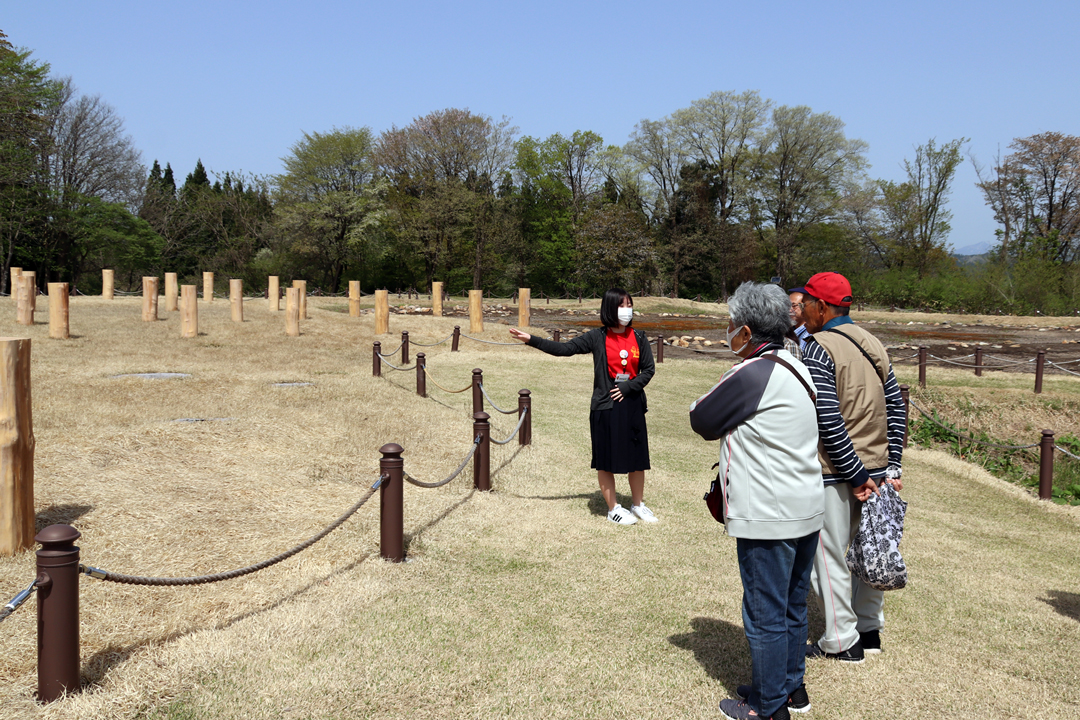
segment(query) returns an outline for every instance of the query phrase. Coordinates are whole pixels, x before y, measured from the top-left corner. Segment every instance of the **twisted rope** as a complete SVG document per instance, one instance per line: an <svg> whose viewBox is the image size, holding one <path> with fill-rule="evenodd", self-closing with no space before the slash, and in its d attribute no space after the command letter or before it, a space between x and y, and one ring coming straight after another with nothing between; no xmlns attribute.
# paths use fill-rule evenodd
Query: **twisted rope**
<svg viewBox="0 0 1080 720"><path fill-rule="evenodd" d="M489 437L490 441L498 445L504 445L508 443L517 435L525 419L529 408L524 408L517 425L509 437L502 441L497 440Z"/></svg>
<svg viewBox="0 0 1080 720"><path fill-rule="evenodd" d="M1004 358L997 356L989 355L984 356L1003 362L1007 363L1011 365L1021 365L1030 363L1035 362L1035 358L1020 361L1012 360L1008 358Z"/></svg>
<svg viewBox="0 0 1080 720"><path fill-rule="evenodd" d="M1080 457L1074 454L1064 448L1060 446L1055 444L1055 449L1072 458L1080 461Z"/></svg>
<svg viewBox="0 0 1080 720"><path fill-rule="evenodd" d="M1072 360L1068 361L1065 361L1057 363L1059 365L1064 365L1069 364L1080 363L1080 358Z"/></svg>
<svg viewBox="0 0 1080 720"><path fill-rule="evenodd" d="M404 341L396 348L392 351L385 353L379 352L380 357L386 358L394 355L404 346Z"/></svg>
<svg viewBox="0 0 1080 720"><path fill-rule="evenodd" d="M1049 361L1047 361L1047 364L1058 369L1059 370L1068 374L1076 376L1080 376L1080 372L1077 372L1060 366L1060 364Z"/></svg>
<svg viewBox="0 0 1080 720"><path fill-rule="evenodd" d="M487 393L484 387L483 383L480 383L480 388L484 396L488 401L494 409L503 414L511 414L518 411L516 409L512 410L504 410L500 408L492 401L490 397Z"/></svg>
<svg viewBox="0 0 1080 720"><path fill-rule="evenodd" d="M427 378L438 387L448 393L455 394L471 389L472 385L471 383L460 390L450 390L439 384L429 372L426 366L423 366L423 370Z"/></svg>
<svg viewBox="0 0 1080 720"><path fill-rule="evenodd" d="M346 512L322 531L303 543L283 553L257 564L235 570L204 576L171 578L132 576L109 572L88 566L79 565L80 572L105 581L129 584L157 586L180 586L202 584L237 578L264 569L280 562L304 550L319 541L346 521L370 499L387 476L382 474L364 496Z"/></svg>
<svg viewBox="0 0 1080 720"><path fill-rule="evenodd" d="M1003 449L1016 450L1031 449L1039 446L1039 443L1035 443L1026 445L1009 445L994 443L988 441L980 440L970 436L966 436L951 428L941 423L921 408L913 401L909 399L909 404L921 413L925 418L939 427L957 436L957 438L973 443Z"/></svg>
<svg viewBox="0 0 1080 720"><path fill-rule="evenodd" d="M0 611L0 623L16 611L29 597L39 582L36 577L25 590L21 591L7 604Z"/></svg>
<svg viewBox="0 0 1080 720"><path fill-rule="evenodd" d="M453 333L442 340L437 342L428 344L422 343L416 341L412 341L412 344L422 347L433 347L444 343L450 340L453 336Z"/></svg>
<svg viewBox="0 0 1080 720"><path fill-rule="evenodd" d="M465 458L455 471L448 477L441 481L432 483L428 483L417 480L405 472L403 478L410 483L418 487L425 488L437 488L447 484L458 476L475 454L482 437L478 435L474 440L472 448Z"/></svg>
<svg viewBox="0 0 1080 720"><path fill-rule="evenodd" d="M394 365L384 358L383 358L381 362L388 366L394 370L400 371L404 371L411 370L415 369L415 365L409 367L401 368L403 367L398 367Z"/></svg>
<svg viewBox="0 0 1080 720"><path fill-rule="evenodd" d="M979 365L955 362L947 358L941 358L934 356L928 356L936 360L942 361L956 366L973 369L1001 369L1009 367L1008 365L987 365L985 364Z"/></svg>
<svg viewBox="0 0 1080 720"><path fill-rule="evenodd" d="M461 337L478 342L494 345L509 346L517 346L522 344L519 342L501 342L489 341L478 338L474 338L463 334Z"/></svg>

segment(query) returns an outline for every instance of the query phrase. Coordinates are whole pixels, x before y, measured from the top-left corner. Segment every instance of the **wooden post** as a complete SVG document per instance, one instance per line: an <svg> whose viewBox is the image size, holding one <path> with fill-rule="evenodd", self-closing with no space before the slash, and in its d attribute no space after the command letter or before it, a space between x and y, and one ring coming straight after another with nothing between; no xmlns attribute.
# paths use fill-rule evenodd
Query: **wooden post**
<svg viewBox="0 0 1080 720"><path fill-rule="evenodd" d="M393 562L404 562L403 503L403 461L401 457L404 448L394 442L381 447L380 473L381 477L380 492L380 557Z"/></svg>
<svg viewBox="0 0 1080 720"><path fill-rule="evenodd" d="M474 487L478 490L484 492L490 491L490 416L485 412L474 412L473 440L479 435L480 439L474 457Z"/></svg>
<svg viewBox="0 0 1080 720"><path fill-rule="evenodd" d="M982 376L982 347L976 347L974 355L975 355L975 374L978 378Z"/></svg>
<svg viewBox="0 0 1080 720"><path fill-rule="evenodd" d="M483 381L482 371L479 367L472 370L472 387L473 410L474 414L483 411L483 391L481 386Z"/></svg>
<svg viewBox="0 0 1080 720"><path fill-rule="evenodd" d="M298 290L298 305L299 319L305 320L308 319L307 308L307 301L306 280L293 280L293 287Z"/></svg>
<svg viewBox="0 0 1080 720"><path fill-rule="evenodd" d="M243 323L243 283L242 279L230 279L230 290L231 318L233 322Z"/></svg>
<svg viewBox="0 0 1080 720"><path fill-rule="evenodd" d="M49 337L55 339L69 339L69 283L48 283L49 296Z"/></svg>
<svg viewBox="0 0 1080 720"><path fill-rule="evenodd" d="M280 311L280 297L279 276L268 276L268 306L270 312L276 312Z"/></svg>
<svg viewBox="0 0 1080 720"><path fill-rule="evenodd" d="M1039 499L1048 500L1052 499L1054 454L1055 449L1054 432L1048 429L1043 429L1040 443L1040 464L1039 487Z"/></svg>
<svg viewBox="0 0 1080 720"><path fill-rule="evenodd" d="M102 269L102 298L109 300L114 299L114 270L110 269Z"/></svg>
<svg viewBox="0 0 1080 720"><path fill-rule="evenodd" d="M0 555L11 555L31 547L34 542L35 521L34 496L34 456L35 446L31 408L31 340L27 338L6 338L0 338L0 424L3 430L0 434Z"/></svg>
<svg viewBox="0 0 1080 720"><path fill-rule="evenodd" d="M530 325L531 309L531 288L519 288L518 293L518 328L528 328Z"/></svg>
<svg viewBox="0 0 1080 720"><path fill-rule="evenodd" d="M24 271L21 276L25 284L27 284L28 298L30 309L31 321L29 324L33 325L33 315L36 311L36 299L37 295L36 276L36 271Z"/></svg>
<svg viewBox="0 0 1080 720"><path fill-rule="evenodd" d="M158 320L158 277L144 276L142 280L143 301L142 308L142 320L146 322Z"/></svg>
<svg viewBox="0 0 1080 720"><path fill-rule="evenodd" d="M361 313L360 306L361 292L360 285L360 281L349 281L349 313L350 317L359 317Z"/></svg>
<svg viewBox="0 0 1080 720"><path fill-rule="evenodd" d="M16 297L16 320L18 324L30 326L34 325L34 318L32 306L30 303L30 293L32 292L29 280L26 276L26 272L17 277L17 284L15 289Z"/></svg>
<svg viewBox="0 0 1080 720"><path fill-rule="evenodd" d="M165 273L165 311L168 312L178 311L179 307L178 302L178 278L177 273L173 272Z"/></svg>
<svg viewBox="0 0 1080 720"><path fill-rule="evenodd" d="M207 302L212 302L214 294L214 272L203 272L203 300Z"/></svg>
<svg viewBox="0 0 1080 720"><path fill-rule="evenodd" d="M401 356L401 361L403 365L409 365L409 335L408 331L402 331Z"/></svg>
<svg viewBox="0 0 1080 720"><path fill-rule="evenodd" d="M657 343L656 358L656 363L664 363L664 338L662 335L658 335L656 342Z"/></svg>
<svg viewBox="0 0 1080 720"><path fill-rule="evenodd" d="M1041 394L1042 390L1046 351L1045 349L1040 349L1037 354L1035 373L1035 381L1034 394Z"/></svg>
<svg viewBox="0 0 1080 720"><path fill-rule="evenodd" d="M374 341L373 346L373 377L381 377L381 343L378 341Z"/></svg>
<svg viewBox="0 0 1080 720"><path fill-rule="evenodd" d="M920 346L918 349L918 381L920 388L926 389L926 371L928 346Z"/></svg>
<svg viewBox="0 0 1080 720"><path fill-rule="evenodd" d="M426 357L425 353L419 352L416 356L416 391L419 396L423 397L427 397L426 388L426 377L425 373Z"/></svg>
<svg viewBox="0 0 1080 720"><path fill-rule="evenodd" d="M476 334L483 331L483 324L482 303L483 291L474 289L469 291L469 305L470 333Z"/></svg>
<svg viewBox="0 0 1080 720"><path fill-rule="evenodd" d="M460 332L460 326L455 325L452 337L452 345L451 352L459 352Z"/></svg>
<svg viewBox="0 0 1080 720"><path fill-rule="evenodd" d="M299 325L300 315L300 288L293 287L286 290L286 332L287 336L296 337L300 335Z"/></svg>
<svg viewBox="0 0 1080 720"><path fill-rule="evenodd" d="M375 290L375 334L385 334L389 332L388 290Z"/></svg>
<svg viewBox="0 0 1080 720"><path fill-rule="evenodd" d="M181 336L185 338L194 338L198 336L198 320L197 287L194 285L185 285L181 287Z"/></svg>
<svg viewBox="0 0 1080 720"><path fill-rule="evenodd" d="M531 429L532 425L531 410L531 391L527 389L521 389L519 392L518 415L520 421L523 414L525 417L519 432L519 446L531 445Z"/></svg>
<svg viewBox="0 0 1080 720"><path fill-rule="evenodd" d="M11 297L15 298L16 296L18 278L21 277L22 271L22 267L10 267L10 275L9 292Z"/></svg>
<svg viewBox="0 0 1080 720"><path fill-rule="evenodd" d="M432 315L435 317L441 317L443 310L443 282L432 282L432 290L431 294L432 304Z"/></svg>

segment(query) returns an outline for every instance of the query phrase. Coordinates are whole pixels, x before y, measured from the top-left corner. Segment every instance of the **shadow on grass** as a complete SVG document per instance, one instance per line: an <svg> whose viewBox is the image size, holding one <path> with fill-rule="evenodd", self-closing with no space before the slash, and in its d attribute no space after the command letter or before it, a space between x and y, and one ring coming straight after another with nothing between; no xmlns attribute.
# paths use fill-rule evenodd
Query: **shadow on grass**
<svg viewBox="0 0 1080 720"><path fill-rule="evenodd" d="M83 688L100 684L113 668L125 662L141 650L164 645L192 634L209 629L224 630L241 621L278 608L303 595L315 587L326 583L336 576L344 575L358 567L371 556L366 554L346 565L341 567L299 588L268 605L250 610L211 626L195 626L160 637L151 637L126 645L109 645L90 656L83 662L80 674L81 684Z"/></svg>
<svg viewBox="0 0 1080 720"><path fill-rule="evenodd" d="M695 658L709 676L722 684L732 694L738 685L749 681L751 673L750 660L747 643L743 626L723 620L703 617L696 617L691 620L692 632L670 636L667 640L676 647L693 652Z"/></svg>
<svg viewBox="0 0 1080 720"><path fill-rule="evenodd" d="M408 551L411 543L425 532L439 523L447 517L454 511L470 500L477 491L474 487L462 499L450 506L431 521L411 533L405 533L403 538L405 555L408 556Z"/></svg>
<svg viewBox="0 0 1080 720"><path fill-rule="evenodd" d="M39 532L44 528L54 524L70 524L93 509L94 506L78 504L63 504L59 505L52 505L43 509L36 514L35 532Z"/></svg>
<svg viewBox="0 0 1080 720"><path fill-rule="evenodd" d="M1048 597L1038 598L1049 605L1060 614L1068 618L1080 622L1080 594L1056 590L1051 590L1046 593Z"/></svg>

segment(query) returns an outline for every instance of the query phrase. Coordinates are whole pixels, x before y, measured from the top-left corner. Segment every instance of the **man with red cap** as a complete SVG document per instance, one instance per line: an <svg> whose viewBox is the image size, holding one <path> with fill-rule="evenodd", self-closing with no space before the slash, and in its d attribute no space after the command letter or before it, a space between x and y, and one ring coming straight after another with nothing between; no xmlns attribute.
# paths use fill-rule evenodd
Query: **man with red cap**
<svg viewBox="0 0 1080 720"><path fill-rule="evenodd" d="M825 632L818 641L807 645L807 655L861 663L866 653L881 653L880 632L884 627L883 592L870 587L849 573L844 555L859 525L861 503L877 492L879 483L888 482L901 491L901 464L905 423L904 404L886 350L880 341L849 318L849 309L853 301L850 282L840 273L826 272L813 275L803 288L803 316L810 334L802 358L816 384L820 442L819 455L825 486L825 517L814 562L812 584L826 621Z"/></svg>

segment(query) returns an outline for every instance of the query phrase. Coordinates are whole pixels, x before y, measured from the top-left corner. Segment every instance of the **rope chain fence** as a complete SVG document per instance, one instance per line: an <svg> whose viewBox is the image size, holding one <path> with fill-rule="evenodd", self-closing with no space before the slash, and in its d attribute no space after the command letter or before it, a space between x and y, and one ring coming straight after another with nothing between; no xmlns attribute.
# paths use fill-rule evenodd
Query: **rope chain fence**
<svg viewBox="0 0 1080 720"><path fill-rule="evenodd" d="M437 488L445 485L455 479L462 471L473 457L481 441L481 436L478 435L474 440L473 446L465 458L455 471L450 476L439 482L429 483L417 480L407 473L403 473L403 479L418 487L425 488Z"/></svg>
<svg viewBox="0 0 1080 720"><path fill-rule="evenodd" d="M1068 374L1076 376L1080 376L1080 372L1078 372L1063 367L1059 364L1051 361L1046 361L1046 364Z"/></svg>
<svg viewBox="0 0 1080 720"><path fill-rule="evenodd" d="M1056 450L1061 452L1066 455L1076 460L1080 460L1080 456L1076 455L1069 451L1059 445L1054 445Z"/></svg>
<svg viewBox="0 0 1080 720"><path fill-rule="evenodd" d="M415 365L407 367L402 368L394 365L387 360L382 356L382 363L388 366L394 370L400 371L415 370Z"/></svg>
<svg viewBox="0 0 1080 720"><path fill-rule="evenodd" d="M22 590L8 603L0 611L0 623L12 614L22 606L30 596L36 587L39 581L36 577L26 589Z"/></svg>
<svg viewBox="0 0 1080 720"><path fill-rule="evenodd" d="M960 363L948 358L943 358L932 355L928 355L929 358L957 366L972 369L984 369L982 370L999 369L1009 367L1011 365L979 365L967 363ZM970 355L962 357L971 357Z"/></svg>
<svg viewBox="0 0 1080 720"><path fill-rule="evenodd" d="M1039 447L1040 443L1036 443L1025 445L1009 445L980 440L970 436L966 436L954 429L943 424L929 414L909 398L909 404L917 410L929 421L954 435L959 439L976 444L984 445L1001 449L1014 450L1021 450Z"/></svg>
<svg viewBox="0 0 1080 720"><path fill-rule="evenodd" d="M426 365L423 365L423 371L428 379L439 388L448 393L453 394L461 393L471 389L472 387L471 383L465 387L459 390L450 390L438 383L430 373Z"/></svg>
<svg viewBox="0 0 1080 720"><path fill-rule="evenodd" d="M508 410L504 410L498 407L490 397L486 391L482 382L479 386L482 393L487 400L494 409L503 414L509 414L516 413L518 409Z"/></svg>
<svg viewBox="0 0 1080 720"><path fill-rule="evenodd" d="M315 544L341 525L360 509L375 493L388 476L384 474L380 476L363 497L340 517L315 536L287 551L257 564L230 571L203 576L172 578L133 576L110 572L89 566L80 564L79 571L89 576L109 582L128 584L154 586L180 586L204 584L233 579L259 571L285 560Z"/></svg>
<svg viewBox="0 0 1080 720"><path fill-rule="evenodd" d="M410 344L422 347L434 347L443 344L453 338L453 333L442 340L434 343L421 343L412 339Z"/></svg>
<svg viewBox="0 0 1080 720"><path fill-rule="evenodd" d="M515 428L509 437L504 440L500 441L493 438L489 438L492 443L499 445L506 445L518 434L526 418L528 412L528 408L523 408L523 411Z"/></svg>
<svg viewBox="0 0 1080 720"><path fill-rule="evenodd" d="M404 346L404 341L402 341L397 348L392 351L385 353L379 352L380 357L384 358L390 357L398 353L398 351Z"/></svg>
<svg viewBox="0 0 1080 720"><path fill-rule="evenodd" d="M519 342L500 342L484 340L479 338L475 338L467 335L462 334L461 337L478 342L492 345L509 346L518 346L523 344Z"/></svg>

